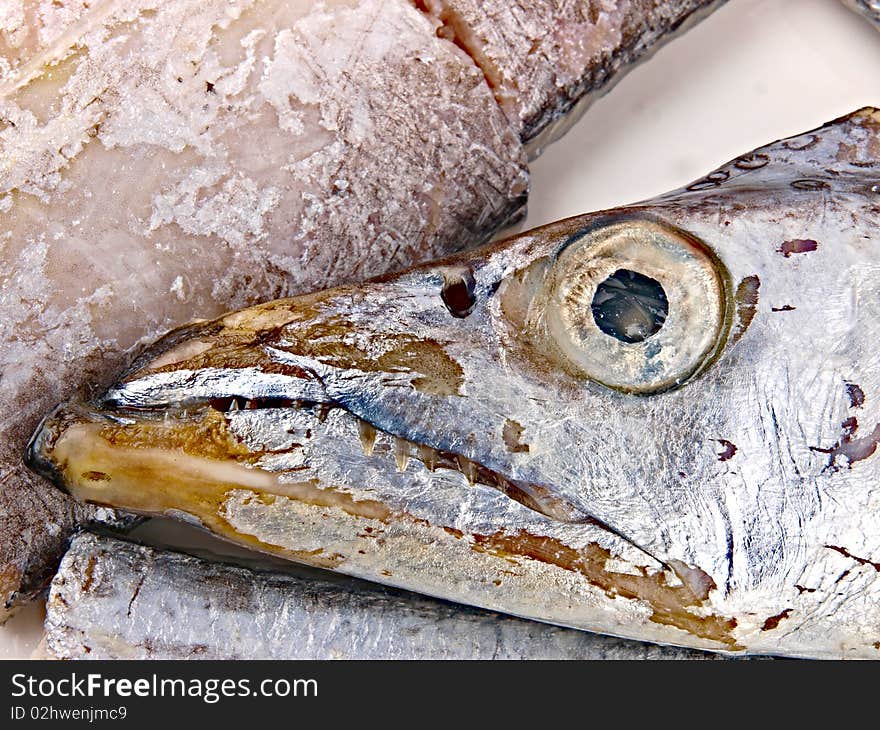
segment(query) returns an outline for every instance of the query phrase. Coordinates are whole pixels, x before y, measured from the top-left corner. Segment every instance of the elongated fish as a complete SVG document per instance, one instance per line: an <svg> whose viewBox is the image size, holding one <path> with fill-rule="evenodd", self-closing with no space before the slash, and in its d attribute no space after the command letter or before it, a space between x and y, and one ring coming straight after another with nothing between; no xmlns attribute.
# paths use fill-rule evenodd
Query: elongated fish
<svg viewBox="0 0 880 730"><path fill-rule="evenodd" d="M880 497L877 493L880 431L880 109L866 108L813 131L746 153L687 187L639 204L564 220L497 244L375 281L260 305L173 332L145 351L126 376L90 403L68 403L49 416L31 445L30 464L85 502L186 519L246 547L410 590L529 618L637 639L730 652L819 657L877 657L880 647Z"/></svg>
<svg viewBox="0 0 880 730"><path fill-rule="evenodd" d="M343 659L601 659L634 658L657 659L708 658L713 655L613 639L440 602L351 580L334 582L252 570L84 533L74 539L51 586L47 609L45 649L51 657L66 659Z"/></svg>
<svg viewBox="0 0 880 730"><path fill-rule="evenodd" d="M0 398L5 406L0 426L0 613L45 587L73 526L82 520L109 515L79 507L24 472L20 458L30 432L52 403L105 387L136 345L195 317L210 317L247 304L375 275L485 239L523 211L527 186L524 145L581 97L590 98L642 55L719 4L703 0L650 3L546 3L517 9L520 37L506 15L503 38L488 37L473 23L501 10L488 0L437 16L404 1L142 0L48 3L14 0L0 7ZM477 60L498 55L499 88L493 90ZM461 50L471 27L479 57Z"/></svg>

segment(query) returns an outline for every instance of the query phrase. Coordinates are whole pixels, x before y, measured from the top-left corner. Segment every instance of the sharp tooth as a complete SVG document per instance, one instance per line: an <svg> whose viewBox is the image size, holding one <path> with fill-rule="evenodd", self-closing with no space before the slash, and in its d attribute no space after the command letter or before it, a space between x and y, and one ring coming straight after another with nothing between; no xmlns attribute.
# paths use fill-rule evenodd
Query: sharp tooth
<svg viewBox="0 0 880 730"><path fill-rule="evenodd" d="M364 454L368 457L372 455L377 435L376 429L370 424L363 420L359 420L358 425L359 435Z"/></svg>
<svg viewBox="0 0 880 730"><path fill-rule="evenodd" d="M431 472L435 471L438 458L438 451L431 446L419 445L420 459Z"/></svg>
<svg viewBox="0 0 880 730"><path fill-rule="evenodd" d="M467 479L469 484L473 486L476 482L477 470L476 465L465 457L458 455L457 454L456 459L460 471Z"/></svg>
<svg viewBox="0 0 880 730"><path fill-rule="evenodd" d="M410 445L408 441L399 438L395 438L395 442L394 451L396 463L399 471L404 472L408 464L409 458L409 451Z"/></svg>
<svg viewBox="0 0 880 730"><path fill-rule="evenodd" d="M238 411L240 408L240 406L237 398L233 398L229 407L230 412L231 411Z"/></svg>
<svg viewBox="0 0 880 730"><path fill-rule="evenodd" d="M244 408L247 409L256 409L256 401L252 400L245 400Z"/></svg>

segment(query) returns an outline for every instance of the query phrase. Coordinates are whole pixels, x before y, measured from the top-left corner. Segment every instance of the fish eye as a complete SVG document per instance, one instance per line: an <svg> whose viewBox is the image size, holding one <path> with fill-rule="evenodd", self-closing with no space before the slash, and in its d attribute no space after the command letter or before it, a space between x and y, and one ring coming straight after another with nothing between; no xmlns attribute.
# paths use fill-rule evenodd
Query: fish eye
<svg viewBox="0 0 880 730"><path fill-rule="evenodd" d="M567 364L586 377L615 389L640 394L658 393L679 386L711 362L719 350L726 331L728 305L727 276L722 264L702 242L685 232L653 219L629 219L592 226L568 242L556 257L547 272L538 301L549 343Z"/></svg>

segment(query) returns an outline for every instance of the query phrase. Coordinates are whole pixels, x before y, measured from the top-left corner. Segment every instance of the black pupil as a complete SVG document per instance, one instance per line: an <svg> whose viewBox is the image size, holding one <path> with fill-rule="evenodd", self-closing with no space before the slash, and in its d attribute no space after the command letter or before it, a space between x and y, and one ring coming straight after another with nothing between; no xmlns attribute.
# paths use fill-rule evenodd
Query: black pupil
<svg viewBox="0 0 880 730"><path fill-rule="evenodd" d="M627 343L638 343L659 332L664 323L668 314L668 300L660 282L634 271L626 269L619 269L599 285L594 296L591 307L595 324L606 334Z"/></svg>
<svg viewBox="0 0 880 730"><path fill-rule="evenodd" d="M446 280L441 291L441 297L447 308L453 316L462 318L471 313L476 303L475 284L473 276L469 271L451 277Z"/></svg>

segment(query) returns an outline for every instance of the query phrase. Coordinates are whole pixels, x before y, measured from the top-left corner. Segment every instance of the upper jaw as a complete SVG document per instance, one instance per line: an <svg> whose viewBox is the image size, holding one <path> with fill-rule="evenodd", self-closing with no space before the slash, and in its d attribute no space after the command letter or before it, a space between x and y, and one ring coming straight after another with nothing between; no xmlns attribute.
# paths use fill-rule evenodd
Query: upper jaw
<svg viewBox="0 0 880 730"><path fill-rule="evenodd" d="M272 452L265 442L278 440L272 432L281 430L284 416L309 423L310 428L301 428L300 441L313 441L324 428L328 418L353 423L365 458L384 451L390 455L386 468L404 472L411 461L419 463L426 471L457 472L468 485L492 488L527 508L560 523L601 525L597 519L556 495L547 485L513 478L463 454L439 448L435 442L418 442L386 431L351 412L338 402L328 397L320 378L291 378L283 375L263 373L253 368L235 369L208 368L204 370L150 373L113 386L92 405L77 403L63 404L46 417L28 447L27 461L31 468L64 489L68 484L53 455L57 441L71 426L88 424L102 429L174 431L220 417L240 441L251 441L251 446L227 457L260 468L267 468L260 458ZM156 446L174 449L176 442L170 437L165 441L152 437ZM274 456L285 449L279 446Z"/></svg>

